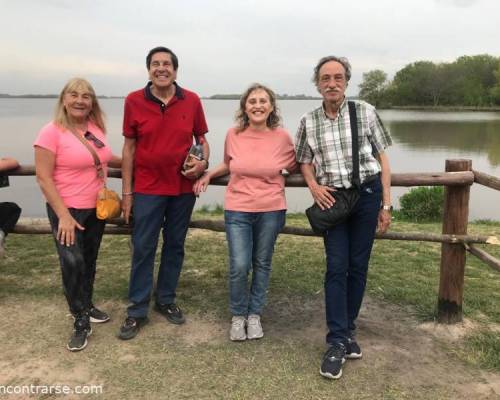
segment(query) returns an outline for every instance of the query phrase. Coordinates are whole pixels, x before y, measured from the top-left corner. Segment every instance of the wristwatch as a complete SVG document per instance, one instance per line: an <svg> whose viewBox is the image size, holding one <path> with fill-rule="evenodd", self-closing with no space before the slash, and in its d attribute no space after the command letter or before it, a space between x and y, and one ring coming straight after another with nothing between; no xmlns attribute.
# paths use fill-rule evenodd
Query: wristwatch
<svg viewBox="0 0 500 400"><path fill-rule="evenodd" d="M381 205L381 210L390 211L392 211L393 210L393 206L391 205Z"/></svg>

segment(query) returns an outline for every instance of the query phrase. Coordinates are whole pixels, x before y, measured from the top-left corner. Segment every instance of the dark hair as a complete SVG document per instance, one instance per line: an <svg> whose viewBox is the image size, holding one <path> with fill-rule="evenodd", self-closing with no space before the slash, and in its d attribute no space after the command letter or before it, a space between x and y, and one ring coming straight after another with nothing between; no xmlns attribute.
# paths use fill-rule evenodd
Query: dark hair
<svg viewBox="0 0 500 400"><path fill-rule="evenodd" d="M146 63L148 71L150 68L152 56L157 53L163 52L166 53L170 54L173 65L175 71L177 71L178 67L178 59L174 52L171 50L165 47L161 46L154 48L150 50L146 58Z"/></svg>
<svg viewBox="0 0 500 400"><path fill-rule="evenodd" d="M276 103L276 96L274 92L269 88L263 85L258 83L254 83L243 93L240 99L240 106L236 113L235 120L237 124L236 131L241 132L246 129L249 125L249 119L245 111L246 102L251 93L256 90L264 90L268 94L270 101L271 105L273 108L266 121L267 128L274 129L280 126L281 119L278 107Z"/></svg>
<svg viewBox="0 0 500 400"><path fill-rule="evenodd" d="M322 66L326 63L331 61L335 61L339 63L344 67L346 80L348 82L351 77L351 66L347 58L343 57L331 56L327 56L320 59L314 69L314 72L312 80L315 85L318 86L319 76L319 71Z"/></svg>

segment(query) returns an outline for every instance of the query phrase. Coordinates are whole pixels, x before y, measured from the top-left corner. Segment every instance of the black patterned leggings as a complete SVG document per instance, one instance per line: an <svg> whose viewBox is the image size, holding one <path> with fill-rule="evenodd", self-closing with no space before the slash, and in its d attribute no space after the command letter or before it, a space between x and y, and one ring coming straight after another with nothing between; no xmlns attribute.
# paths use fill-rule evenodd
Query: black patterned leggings
<svg viewBox="0 0 500 400"><path fill-rule="evenodd" d="M75 244L70 246L62 245L56 238L59 220L52 208L47 203L47 212L55 241L61 267L63 288L71 313L77 317L88 311L92 304L92 298L96 269L96 261L100 245L104 230L105 222L96 218L96 209L81 209L69 208L69 212L78 223L86 228L82 231L75 228Z"/></svg>

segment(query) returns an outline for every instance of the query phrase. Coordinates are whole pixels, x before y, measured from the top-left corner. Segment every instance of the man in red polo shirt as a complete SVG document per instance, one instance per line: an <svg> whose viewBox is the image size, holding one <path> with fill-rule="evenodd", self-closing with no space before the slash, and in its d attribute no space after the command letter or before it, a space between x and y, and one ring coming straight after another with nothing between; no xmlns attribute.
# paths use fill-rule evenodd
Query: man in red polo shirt
<svg viewBox="0 0 500 400"><path fill-rule="evenodd" d="M184 257L184 243L195 200L192 188L193 180L199 177L208 166L209 146L204 137L208 130L201 102L196 94L181 87L176 83L178 59L170 49L157 46L148 53L146 60L150 80L144 89L130 93L125 100L123 131L124 138L122 168L123 210L125 219L128 223L133 208L134 227L132 236L133 252L129 291L128 315L120 329L119 337L125 340L135 338L141 326L146 323L153 282L154 261L160 230L163 230L163 243L155 296L155 310L164 315L171 323L180 324L186 322L182 312L175 303L176 289ZM203 149L203 160L193 160L183 169L184 161L193 143L193 136Z"/></svg>

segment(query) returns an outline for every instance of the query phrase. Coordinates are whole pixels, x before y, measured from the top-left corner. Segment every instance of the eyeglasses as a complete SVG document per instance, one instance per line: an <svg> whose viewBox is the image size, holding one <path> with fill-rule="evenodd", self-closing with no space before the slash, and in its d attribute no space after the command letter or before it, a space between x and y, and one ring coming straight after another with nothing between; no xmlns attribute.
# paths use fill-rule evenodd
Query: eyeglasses
<svg viewBox="0 0 500 400"><path fill-rule="evenodd" d="M92 133L89 131L87 131L84 135L84 137L88 140L93 142L95 146L96 147L100 149L101 148L105 147L105 144L100 140Z"/></svg>

